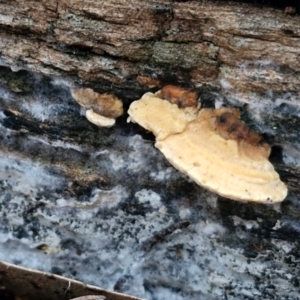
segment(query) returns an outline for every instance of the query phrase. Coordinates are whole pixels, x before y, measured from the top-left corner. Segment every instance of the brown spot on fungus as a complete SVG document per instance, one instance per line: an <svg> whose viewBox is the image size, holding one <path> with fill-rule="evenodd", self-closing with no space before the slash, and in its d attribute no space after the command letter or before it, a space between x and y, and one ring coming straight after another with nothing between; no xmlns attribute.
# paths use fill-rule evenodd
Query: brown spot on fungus
<svg viewBox="0 0 300 300"><path fill-rule="evenodd" d="M141 99L132 103L128 112L132 121L153 132L156 137L156 146L173 166L187 175L200 185L224 197L236 200L266 203L283 201L287 194L287 189L272 165L268 160L269 146L261 143L261 138L256 133L252 133L239 119L239 111L227 108L194 110L192 114L188 107L181 109L176 105L161 99L151 93L146 93ZM158 92L158 97L163 94Z"/></svg>
<svg viewBox="0 0 300 300"><path fill-rule="evenodd" d="M216 115L214 123L215 129L218 134L226 140L235 140L239 145L240 151L249 156L258 159L262 157L267 159L270 153L270 148L268 144L262 142L262 136L249 128L245 123L240 120L240 116L239 112L235 109L231 109L221 108L214 111L215 115Z"/></svg>
<svg viewBox="0 0 300 300"><path fill-rule="evenodd" d="M262 137L258 134L250 130L245 123L241 121L235 112L236 110L229 110L222 113L216 117L215 122L215 126L218 133L225 139L232 139L238 141L236 142L240 142L243 140L251 144L256 145L261 141Z"/></svg>
<svg viewBox="0 0 300 300"><path fill-rule="evenodd" d="M171 85L167 85L162 88L160 92L161 96L161 98L169 101L170 103L175 104L180 108L193 107L197 107L198 105L198 96L197 92L189 90L179 87Z"/></svg>

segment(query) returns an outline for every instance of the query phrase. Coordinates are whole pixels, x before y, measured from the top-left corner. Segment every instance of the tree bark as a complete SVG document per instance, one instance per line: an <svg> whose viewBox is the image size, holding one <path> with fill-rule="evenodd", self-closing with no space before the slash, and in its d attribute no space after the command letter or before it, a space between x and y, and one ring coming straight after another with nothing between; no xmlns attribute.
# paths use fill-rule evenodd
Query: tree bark
<svg viewBox="0 0 300 300"><path fill-rule="evenodd" d="M300 78L299 40L300 30L299 16L290 16L279 10L236 3L208 1L143 1L137 0L91 1L74 0L30 1L3 0L1 4L0 26L1 30L1 62L17 68L25 68L37 72L55 75L76 75L85 82L106 81L122 88L138 89L139 85L136 79L138 75L157 76L163 81L191 83L197 87L205 83L226 88L236 95L238 89L245 97L251 92L263 93L271 90L275 92L293 92L298 90Z"/></svg>

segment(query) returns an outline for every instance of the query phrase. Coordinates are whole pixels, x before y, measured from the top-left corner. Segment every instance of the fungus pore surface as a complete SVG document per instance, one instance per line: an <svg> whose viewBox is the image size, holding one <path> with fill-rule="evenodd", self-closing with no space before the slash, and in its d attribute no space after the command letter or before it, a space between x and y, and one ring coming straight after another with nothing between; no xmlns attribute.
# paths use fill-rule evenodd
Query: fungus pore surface
<svg viewBox="0 0 300 300"><path fill-rule="evenodd" d="M88 109L85 114L88 121L89 121L95 125L101 127L112 127L115 123L115 119L113 118L108 118L99 114L96 113L92 110L94 109Z"/></svg>
<svg viewBox="0 0 300 300"><path fill-rule="evenodd" d="M287 194L287 189L272 165L269 161L270 145L263 143L260 135L250 130L240 119L239 112L235 109L224 108L214 109L201 109L199 104L185 107L181 104L185 102L184 95L179 105L173 98L171 102L161 98L166 94L163 89L155 94L147 93L139 100L133 102L128 111L130 119L146 129L152 131L156 137L156 146L174 167L186 174L198 184L222 196L235 200L268 203L283 201Z"/></svg>

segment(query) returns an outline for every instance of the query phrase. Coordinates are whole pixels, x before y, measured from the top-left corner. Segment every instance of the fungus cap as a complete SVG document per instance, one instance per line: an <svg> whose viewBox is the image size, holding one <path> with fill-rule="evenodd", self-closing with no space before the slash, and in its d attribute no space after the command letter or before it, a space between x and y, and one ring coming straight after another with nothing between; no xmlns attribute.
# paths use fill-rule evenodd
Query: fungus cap
<svg viewBox="0 0 300 300"><path fill-rule="evenodd" d="M188 108L181 109L175 104L173 104L158 97L161 93L154 94L149 92L144 94L141 99L132 103L128 111L129 116L131 121L137 123L141 126L150 131L156 136L157 140L163 139L172 134L181 133L185 128L188 122L194 119L198 113L199 107L195 108L188 107Z"/></svg>
<svg viewBox="0 0 300 300"><path fill-rule="evenodd" d="M122 101L115 96L116 95L106 93L100 94L89 88L78 88L71 91L72 97L82 106L88 109L93 109L93 111L99 114L109 118L117 118L123 114L123 105Z"/></svg>
<svg viewBox="0 0 300 300"><path fill-rule="evenodd" d="M272 165L268 160L269 147L258 142L252 144L245 140L238 140L229 136L227 140L221 135L216 125L216 119L224 113L231 113L239 119L238 111L222 108L218 110L204 109L192 114L184 109L180 109L175 105L161 99L150 93L146 93L141 99L132 103L129 110L130 119L148 130L152 131L156 137L156 146L174 167L186 174L198 184L220 195L234 200L266 203L283 201L287 194L287 189Z"/></svg>

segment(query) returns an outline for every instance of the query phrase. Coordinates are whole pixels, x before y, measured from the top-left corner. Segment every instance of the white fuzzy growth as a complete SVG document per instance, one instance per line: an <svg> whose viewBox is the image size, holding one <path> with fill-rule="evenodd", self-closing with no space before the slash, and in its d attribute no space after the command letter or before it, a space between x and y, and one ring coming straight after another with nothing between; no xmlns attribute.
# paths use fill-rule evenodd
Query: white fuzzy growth
<svg viewBox="0 0 300 300"><path fill-rule="evenodd" d="M191 215L191 210L188 208L181 208L179 212L179 214L180 218L184 220L185 219L189 218Z"/></svg>
<svg viewBox="0 0 300 300"><path fill-rule="evenodd" d="M104 190L96 188L92 191L90 199L86 202L80 203L74 200L67 200L63 198L57 199L56 203L59 207L66 208L76 207L77 208L81 208L83 213L86 214L88 210L93 214L99 210L99 208L112 208L118 205L122 201L128 197L128 193L124 187L120 186L117 186L110 190ZM86 217L84 214L78 217L81 219L85 219Z"/></svg>
<svg viewBox="0 0 300 300"><path fill-rule="evenodd" d="M221 79L220 82L221 87L226 90L227 89L232 89L232 85L227 81L225 79Z"/></svg>
<svg viewBox="0 0 300 300"><path fill-rule="evenodd" d="M237 216L233 216L232 218L234 222L235 227L236 226L240 225L244 225L248 231L249 230L255 228L259 228L259 225L257 221L251 220L244 220L240 218Z"/></svg>
<svg viewBox="0 0 300 300"><path fill-rule="evenodd" d="M48 141L48 140L33 136L29 136L28 139L34 141L44 144L48 146L56 148L71 149L81 152L88 151L84 147L66 142L60 140L54 141Z"/></svg>
<svg viewBox="0 0 300 300"><path fill-rule="evenodd" d="M17 66L10 66L12 72L17 72L21 70L23 69Z"/></svg>
<svg viewBox="0 0 300 300"><path fill-rule="evenodd" d="M262 103L261 104L257 103L250 103L248 107L249 115L251 115L254 119L260 123L262 123L264 122L264 118L266 114L265 108L266 110L266 104ZM269 133L274 133L271 128ZM270 102L269 105L272 105Z"/></svg>
<svg viewBox="0 0 300 300"><path fill-rule="evenodd" d="M81 106L80 107L80 115L82 116L86 116L87 109Z"/></svg>
<svg viewBox="0 0 300 300"><path fill-rule="evenodd" d="M286 143L286 144L283 145L283 153L282 151L283 159L284 163L289 166L299 168L300 166L300 145L294 144L294 145Z"/></svg>
<svg viewBox="0 0 300 300"><path fill-rule="evenodd" d="M44 168L37 163L33 163L25 160L19 161L13 158L5 157L7 158L0 158L0 170L2 170L0 173L0 180L2 180L6 183L12 186L13 190L19 192L27 191L27 194L34 196L38 191L46 187L50 188L54 186L59 187L61 184L61 178L51 175L46 172Z"/></svg>
<svg viewBox="0 0 300 300"><path fill-rule="evenodd" d="M83 147L73 144L59 140L51 142L51 146L57 148L71 149L75 150L79 152L83 152L86 150Z"/></svg>
<svg viewBox="0 0 300 300"><path fill-rule="evenodd" d="M221 225L217 223L211 222L206 221L205 223L201 223L201 224L203 227L203 233L208 236L215 237L217 235L223 234L225 233L225 229Z"/></svg>
<svg viewBox="0 0 300 300"><path fill-rule="evenodd" d="M125 169L126 163L124 159L123 156L119 155L114 154L116 153L111 153L109 156L109 158L111 162L111 166L115 172L116 171L123 169L124 167Z"/></svg>
<svg viewBox="0 0 300 300"><path fill-rule="evenodd" d="M0 260L2 260L10 262L14 262L16 259L16 252L17 254L17 260L22 262L22 267L27 267L33 269L38 269L42 271L47 271L51 270L52 262L51 256L46 256L43 252L24 246L24 244L17 241L10 241L0 245ZM41 260L43 262L41 265Z"/></svg>
<svg viewBox="0 0 300 300"><path fill-rule="evenodd" d="M181 295L177 293L177 292L167 288L162 287L158 287L156 290L156 295L157 293L158 297L157 299L162 300L186 300L186 298L181 296ZM145 298L146 299L153 299L152 294L151 296L150 292L148 296L146 293Z"/></svg>
<svg viewBox="0 0 300 300"><path fill-rule="evenodd" d="M276 239L272 239L271 241L274 246L275 247L279 249L284 251L287 254L289 254L293 248L293 245L286 241ZM282 271L285 273L283 269Z"/></svg>
<svg viewBox="0 0 300 300"><path fill-rule="evenodd" d="M10 216L11 221L10 224L14 226L19 226L24 224L24 220L22 215L20 213L21 209L18 210L18 209L15 210L11 209ZM10 201L9 206L11 207L15 205L16 205L19 207L26 205L24 198L20 196L14 196Z"/></svg>
<svg viewBox="0 0 300 300"><path fill-rule="evenodd" d="M57 105L59 104L53 104L47 99L39 98L41 99L33 99L36 101L27 102L26 100L22 106L32 117L43 122L47 120L52 120L57 116L60 111L65 109L64 105L63 104Z"/></svg>
<svg viewBox="0 0 300 300"><path fill-rule="evenodd" d="M6 59L1 59L0 57L0 66L7 67L11 66L4 60Z"/></svg>
<svg viewBox="0 0 300 300"><path fill-rule="evenodd" d="M254 68L251 66L253 66L257 69L269 67L274 67L275 65L272 60L269 59L265 60L257 60L253 65L252 62L247 62L247 61L240 64L239 66L241 70L245 70L245 71L250 68Z"/></svg>
<svg viewBox="0 0 300 300"><path fill-rule="evenodd" d="M111 208L117 206L120 202L128 197L128 194L126 190L121 186L117 186L111 190L107 191L106 190L96 189L92 192L92 196L90 200L90 203L94 205L93 206L97 205L99 207L104 208Z"/></svg>
<svg viewBox="0 0 300 300"><path fill-rule="evenodd" d="M169 167L169 168L164 169L166 170L161 170L157 172L152 171L150 174L150 177L158 181L168 180L172 174L172 173L174 169Z"/></svg>
<svg viewBox="0 0 300 300"><path fill-rule="evenodd" d="M153 166L149 166L148 157L151 157L151 155L155 155L156 151L153 147L152 143L146 142L138 135L134 135L136 136L126 138L126 144L131 150L126 153L121 154L118 152L115 153L112 148L111 154L109 156L113 170L117 171L126 169L135 172L139 172L140 170L144 170L148 168L151 170L153 169ZM153 174L155 177L154 173Z"/></svg>
<svg viewBox="0 0 300 300"><path fill-rule="evenodd" d="M282 95L279 98L275 99L275 101L274 105L277 107L282 106L280 105L285 104L288 108L289 109L291 114L295 115L298 117L300 117L300 94L293 95L290 93L286 93Z"/></svg>
<svg viewBox="0 0 300 300"><path fill-rule="evenodd" d="M224 103L223 98L219 97L215 99L215 108L217 109L223 107Z"/></svg>
<svg viewBox="0 0 300 300"><path fill-rule="evenodd" d="M276 230L277 230L281 228L282 226L281 221L279 220L277 220L275 226L271 229Z"/></svg>
<svg viewBox="0 0 300 300"><path fill-rule="evenodd" d="M107 150L99 150L101 151L97 151L91 154L91 159L95 159L104 154L106 154L110 152Z"/></svg>
<svg viewBox="0 0 300 300"><path fill-rule="evenodd" d="M64 198L60 198L56 200L56 202L57 206L61 207L65 207L70 205L70 200L68 200Z"/></svg>
<svg viewBox="0 0 300 300"><path fill-rule="evenodd" d="M10 100L14 98L14 95L10 92L5 89L4 89L0 87L0 99L2 100L6 100L4 101Z"/></svg>
<svg viewBox="0 0 300 300"><path fill-rule="evenodd" d="M271 66L269 67L275 66L274 62L270 59L265 59L267 60L259 60L254 63L255 66L259 68L260 67L264 67Z"/></svg>
<svg viewBox="0 0 300 300"><path fill-rule="evenodd" d="M2 112L4 111L0 111L0 120L4 120L6 117L4 113ZM0 124L0 128L3 128L2 124L1 126Z"/></svg>
<svg viewBox="0 0 300 300"><path fill-rule="evenodd" d="M152 207L156 209L161 207L160 206L162 205L160 195L151 190L142 189L142 190L135 193L135 197L137 198L140 203L149 203Z"/></svg>
<svg viewBox="0 0 300 300"><path fill-rule="evenodd" d="M68 88L69 89L73 89L75 86L74 82L71 80L66 79L58 77L54 78L51 82L51 84L56 86Z"/></svg>

